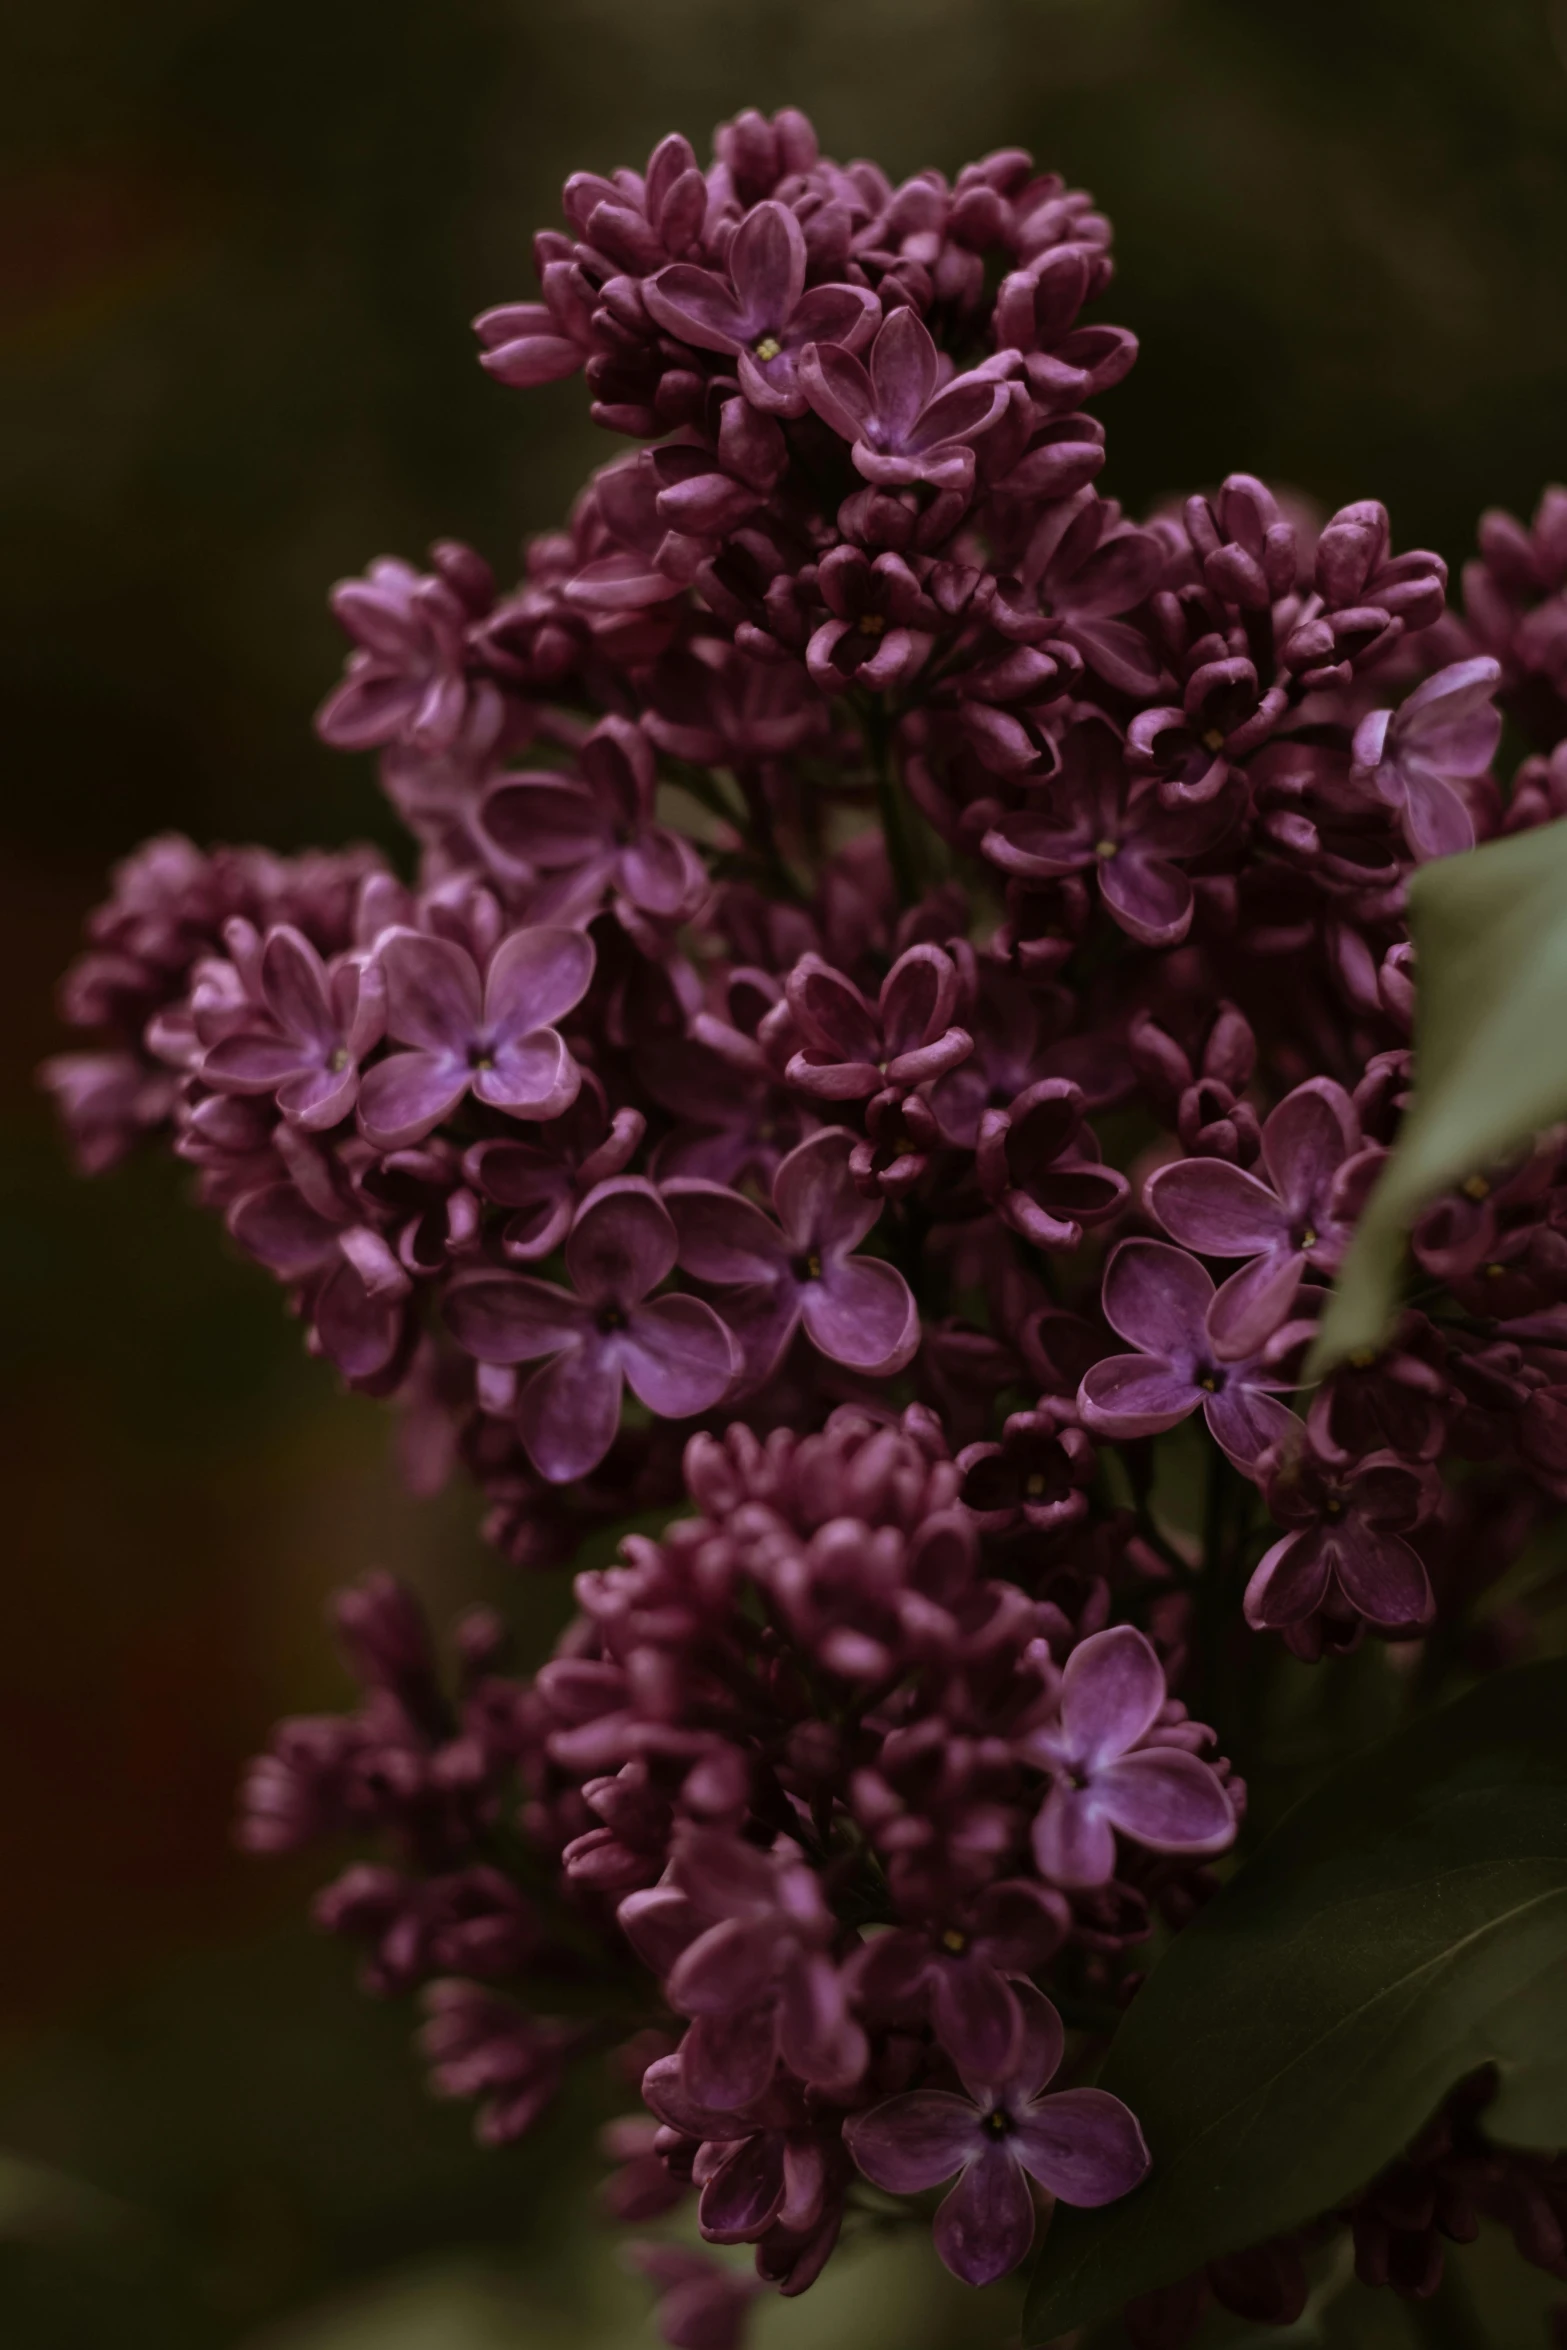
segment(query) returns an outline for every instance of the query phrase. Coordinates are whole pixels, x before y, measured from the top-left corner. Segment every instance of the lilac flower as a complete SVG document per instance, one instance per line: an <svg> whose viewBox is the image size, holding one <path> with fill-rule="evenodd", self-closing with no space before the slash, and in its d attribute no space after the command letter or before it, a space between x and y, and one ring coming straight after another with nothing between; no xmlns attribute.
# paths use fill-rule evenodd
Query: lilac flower
<svg viewBox="0 0 1567 2350"><path fill-rule="evenodd" d="M1492 701L1502 673L1497 661L1483 657L1454 664L1423 680L1395 712L1375 710L1362 720L1354 735L1355 774L1399 814L1410 850L1421 862L1473 847L1475 836L1473 813L1459 786L1484 775L1497 748L1503 722Z"/></svg>
<svg viewBox="0 0 1567 2350"><path fill-rule="evenodd" d="M1230 1798L1213 1770L1176 1739L1191 1726L1171 1725L1163 1739L1155 1727L1166 1705L1165 1679L1156 1654L1144 1635L1127 1624L1093 1634L1072 1651L1061 1678L1058 1717L1024 1735L1019 1752L1052 1776L1050 1790L1033 1826L1033 1851L1043 1877L1068 1889L1105 1884L1115 1871L1117 1832L1154 1851L1204 1857L1223 1850L1234 1840L1236 1821Z"/></svg>
<svg viewBox="0 0 1567 2350"><path fill-rule="evenodd" d="M473 322L482 346L479 365L503 383L525 389L574 375L592 351L593 290L579 264L561 258L547 263L541 272L542 303L505 304L488 309Z"/></svg>
<svg viewBox="0 0 1567 2350"><path fill-rule="evenodd" d="M960 2174L935 2216L935 2245L945 2265L969 2285L989 2284L1019 2266L1034 2239L1035 2213L1029 2178L1064 2203L1092 2208L1113 2201L1138 2184L1149 2168L1149 2155L1136 2119L1119 2099L1089 2087L1044 2094L1063 2057L1064 2037L1058 2013L1041 1994L1025 1987L1017 1995L1025 2010L1025 2041L1016 2069L1003 2084L964 2083L964 2094L931 2088L900 2095L848 2119L844 2137L859 2168L873 2183L895 2194L917 2194Z"/></svg>
<svg viewBox="0 0 1567 2350"><path fill-rule="evenodd" d="M587 1475L608 1452L619 1423L623 1381L649 1410L663 1418L692 1418L719 1402L739 1368L740 1352L712 1308L689 1296L650 1297L677 1261L675 1226L651 1185L639 1178L619 1177L600 1184L579 1207L564 1246L571 1291L529 1277L483 1272L459 1276L446 1295L446 1320L459 1344L482 1363L506 1366L541 1361L517 1397L517 1425L529 1455L543 1478L559 1484Z"/></svg>
<svg viewBox="0 0 1567 2350"><path fill-rule="evenodd" d="M1214 848L1237 821L1240 796L1230 787L1200 805L1165 809L1153 782L1132 782L1120 740L1106 720L1082 720L1070 729L1063 744L1061 777L1049 789L1049 809L1005 816L984 835L983 852L1000 870L1027 880L1051 879L1075 873L1094 873L1106 908L1122 929L1147 946L1169 946L1186 937L1194 910L1193 887L1180 865Z"/></svg>
<svg viewBox="0 0 1567 2350"><path fill-rule="evenodd" d="M997 291L994 329L998 347L1011 347L1024 354L1024 374L1035 397L1053 409L1070 409L1124 378L1137 358L1137 338L1127 330L1107 325L1077 326L1078 314L1100 280L1104 256L1081 244L1062 244L1041 254L1027 269L1008 274Z"/></svg>
<svg viewBox="0 0 1567 2350"><path fill-rule="evenodd" d="M706 869L693 843L654 820L655 763L652 747L639 728L612 716L589 736L578 754L586 784L551 774L504 776L488 792L479 811L479 832L501 858L518 869L555 876L532 901L533 920L577 922L598 909L606 889L617 889L638 911L673 922L692 912L706 886Z"/></svg>
<svg viewBox="0 0 1567 2350"><path fill-rule="evenodd" d="M1121 1440L1161 1433L1201 1407L1211 1434L1237 1467L1251 1467L1268 1447L1286 1438L1297 1424L1275 1392L1288 1383L1268 1370L1260 1357L1227 1360L1217 1351L1209 1321L1215 1293L1211 1277L1187 1252L1154 1240L1132 1239L1119 1243L1105 1270L1102 1304L1106 1320L1139 1351L1093 1364L1080 1383L1078 1402L1083 1423L1094 1433Z"/></svg>
<svg viewBox="0 0 1567 2350"><path fill-rule="evenodd" d="M784 2075L740 2109L704 2107L687 2072L685 2052L692 2036L689 2031L678 2055L655 2062L642 2077L642 2094L651 2111L692 2148L692 2181L701 2189L696 2220L706 2241L729 2244L747 2242L775 2246L790 2291L804 2290L834 2246L843 2209L844 2165L833 2120L812 2112L800 2083ZM758 2274L769 2272L759 2252Z"/></svg>
<svg viewBox="0 0 1567 2350"><path fill-rule="evenodd" d="M474 1144L464 1158L464 1172L478 1194L511 1212L501 1235L501 1252L513 1262L533 1262L548 1256L567 1236L577 1205L597 1184L624 1171L646 1131L643 1113L628 1106L609 1116L602 1083L587 1072L580 1091L568 1110L540 1127L535 1142L498 1137Z"/></svg>
<svg viewBox="0 0 1567 2350"><path fill-rule="evenodd" d="M878 1376L890 1376L912 1358L919 1340L919 1315L912 1294L895 1266L854 1252L880 1216L880 1201L862 1196L850 1173L854 1138L843 1129L826 1129L803 1141L780 1163L771 1188L775 1221L738 1193L718 1184L687 1178L667 1182L662 1193L679 1232L681 1265L696 1278L726 1291L724 1317L745 1351L747 1382L758 1383L777 1365L798 1326L826 1358Z"/></svg>
<svg viewBox="0 0 1567 2350"><path fill-rule="evenodd" d="M331 1182L311 1185L311 1197L293 1181L279 1181L248 1192L235 1202L228 1216L229 1228L241 1247L287 1282L305 1286L313 1331L322 1350L349 1379L374 1380L394 1361L405 1329L404 1303L412 1286L408 1275L385 1240Z"/></svg>
<svg viewBox="0 0 1567 2350"><path fill-rule="evenodd" d="M952 1021L958 994L958 972L949 957L934 945L916 944L905 951L885 977L874 1009L850 980L814 952L803 956L789 975L786 990L789 1006L806 1041L787 1064L788 1082L818 1099L841 1101L870 1097L889 1086L910 1088L938 1076L965 1060L973 1046L969 1034Z"/></svg>
<svg viewBox="0 0 1567 2350"><path fill-rule="evenodd" d="M1007 1109L987 1109L981 1117L975 1167L983 1191L1008 1225L1041 1248L1073 1249L1081 1243L1083 1226L1104 1222L1122 1206L1129 1190L1125 1177L1097 1161L1095 1137L1083 1121L1084 1098L1080 1088L1064 1078L1046 1078L1025 1089Z"/></svg>
<svg viewBox="0 0 1567 2350"><path fill-rule="evenodd" d="M321 737L336 749L355 750L406 740L429 752L447 752L460 745L481 752L495 744L506 719L505 699L493 680L469 671L467 634L475 616L444 577L420 574L398 558L383 558L372 564L365 579L340 582L331 595L334 613L360 649L351 656L344 681L321 707L316 721Z"/></svg>
<svg viewBox="0 0 1567 2350"><path fill-rule="evenodd" d="M644 282L642 297L656 323L681 341L733 356L742 391L754 406L778 415L802 416L806 404L797 376L799 357L809 347L856 349L869 340L880 317L880 301L867 287L826 283L805 291L807 256L805 237L792 211L770 200L751 209L736 232L727 256L727 277L678 261Z"/></svg>
<svg viewBox="0 0 1567 2350"><path fill-rule="evenodd" d="M825 692L834 693L853 683L873 692L892 690L907 683L924 663L941 616L902 556L887 551L871 560L859 547L834 547L819 566L817 587L833 616L814 631L805 653L811 676Z"/></svg>
<svg viewBox="0 0 1567 2350"><path fill-rule="evenodd" d="M1251 1260L1217 1291L1208 1322L1215 1345L1226 1356L1254 1355L1287 1317L1307 1271L1337 1271L1368 1187L1385 1155L1380 1149L1362 1150L1358 1116L1348 1095L1332 1079L1312 1078L1296 1088L1270 1113L1261 1130L1263 1177L1216 1158L1189 1158L1157 1169L1144 1187L1144 1203L1175 1241L1201 1255Z"/></svg>
<svg viewBox="0 0 1567 2350"><path fill-rule="evenodd" d="M397 930L377 950L386 990L388 1035L413 1050L394 1054L367 1070L360 1087L359 1116L365 1133L379 1148L395 1148L417 1141L449 1115L470 1091L479 1102L512 1115L544 1121L560 1115L576 1097L582 1074L553 1024L582 1001L595 963L593 944L579 931L546 927L515 931L496 948L483 981L472 955L450 939Z"/></svg>
<svg viewBox="0 0 1567 2350"><path fill-rule="evenodd" d="M627 1897L616 1914L633 1944L661 1964L673 1939L683 1945L667 1971L666 1996L676 2012L693 2018L681 2045L681 2072L686 2092L698 2106L722 2112L743 2111L766 2091L779 2058L801 2079L827 2089L852 2087L867 2060L865 2035L849 2014L847 1987L829 1954L837 1929L815 1873L801 1862L759 1851L731 1835L687 1824L677 1838L667 1884Z"/></svg>
<svg viewBox="0 0 1567 2350"><path fill-rule="evenodd" d="M1271 1514L1292 1529L1267 1551L1248 1582L1243 1607L1253 1629L1288 1631L1316 1615L1361 1617L1380 1630L1409 1631L1430 1621L1434 1603L1424 1564L1404 1536L1430 1512L1434 1497L1432 1472L1384 1450L1341 1469L1304 1448L1283 1450L1264 1480Z"/></svg>
<svg viewBox="0 0 1567 2350"><path fill-rule="evenodd" d="M903 2017L928 2013L936 2038L967 2080L1005 2080L1015 2069L1023 2049L1024 2015L1019 1985L1058 1950L1070 1929L1070 1910L1061 1895L1022 1878L995 1882L973 1904L938 1917L925 1928L899 1927L868 1942L856 1956L852 1969L856 1999L869 2014Z"/></svg>
<svg viewBox="0 0 1567 2350"><path fill-rule="evenodd" d="M257 971L262 1007L273 1025L229 1033L202 1057L201 1077L222 1092L273 1094L283 1114L308 1131L331 1129L353 1108L360 1086L359 1064L382 1036L386 1011L384 977L378 964L346 958L328 970L312 945L296 929L284 925L267 932Z"/></svg>
<svg viewBox="0 0 1567 2350"><path fill-rule="evenodd" d="M956 1458L964 1476L962 1499L989 1533L1010 1533L1025 1527L1035 1532L1056 1532L1087 1517L1088 1491L1098 1465L1093 1445L1075 1421L1074 1406L1043 1397L1035 1410L1008 1415L998 1443L980 1441L965 1447Z"/></svg>
<svg viewBox="0 0 1567 2350"><path fill-rule="evenodd" d="M899 307L881 325L865 365L847 349L824 344L806 351L799 367L801 387L812 408L851 446L851 457L860 473L876 484L928 483L939 488L967 489L974 477L973 442L996 421L1009 404L1007 384L980 370L942 383L940 356L927 329L910 308Z"/></svg>

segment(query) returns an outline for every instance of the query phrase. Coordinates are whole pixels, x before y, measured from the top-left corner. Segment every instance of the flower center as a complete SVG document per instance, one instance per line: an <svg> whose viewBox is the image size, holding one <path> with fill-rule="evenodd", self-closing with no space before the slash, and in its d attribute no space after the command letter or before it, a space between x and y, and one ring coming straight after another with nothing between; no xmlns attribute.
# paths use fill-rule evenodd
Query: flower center
<svg viewBox="0 0 1567 2350"><path fill-rule="evenodd" d="M493 1070L495 1064L493 1056L489 1049L482 1045L475 1045L470 1048L468 1055L468 1064L471 1070L476 1072Z"/></svg>
<svg viewBox="0 0 1567 2350"><path fill-rule="evenodd" d="M1215 1367L1210 1367L1198 1376L1196 1383L1203 1392L1210 1394L1216 1394L1223 1391L1225 1383L1225 1372Z"/></svg>
<svg viewBox="0 0 1567 2350"><path fill-rule="evenodd" d="M878 639L886 631L887 621L883 615L876 613L866 613L860 617L857 626L859 634Z"/></svg>
<svg viewBox="0 0 1567 2350"><path fill-rule="evenodd" d="M1301 1231L1298 1242L1298 1246L1302 1252L1308 1252L1318 1245L1319 1235L1313 1227L1307 1225Z"/></svg>
<svg viewBox="0 0 1567 2350"><path fill-rule="evenodd" d="M792 1269L798 1281L820 1281L823 1274L823 1262L819 1252L809 1251L795 1258Z"/></svg>
<svg viewBox="0 0 1567 2350"><path fill-rule="evenodd" d="M1483 1267L1483 1277L1490 1282L1503 1278L1507 1269L1502 1263L1492 1261Z"/></svg>
<svg viewBox="0 0 1567 2350"><path fill-rule="evenodd" d="M1107 836L1095 842L1094 855L1102 861L1111 859L1117 854L1118 843Z"/></svg>
<svg viewBox="0 0 1567 2350"><path fill-rule="evenodd" d="M764 363L774 360L781 354L782 344L776 335L770 331L762 334L752 346L754 356Z"/></svg>
<svg viewBox="0 0 1567 2350"><path fill-rule="evenodd" d="M940 1935L940 1944L943 1950L953 1955L962 1955L968 1949L968 1937L960 1929L948 1928Z"/></svg>
<svg viewBox="0 0 1567 2350"><path fill-rule="evenodd" d="M1025 1495L1031 1499L1039 1499L1046 1491L1046 1479L1043 1472L1036 1470L1025 1479L1024 1486Z"/></svg>
<svg viewBox="0 0 1567 2350"><path fill-rule="evenodd" d="M340 1045L330 1055L327 1066L331 1073L339 1074L349 1067L351 1058L346 1046Z"/></svg>
<svg viewBox="0 0 1567 2350"><path fill-rule="evenodd" d="M608 1334L622 1330L626 1327L626 1316L618 1305L610 1304L600 1308L595 1315L595 1321L598 1331L603 1334Z"/></svg>
<svg viewBox="0 0 1567 2350"><path fill-rule="evenodd" d="M998 2108L983 2117L982 2127L987 2134L998 2139L1010 2134L1014 2126L1011 2115L1004 2109Z"/></svg>
<svg viewBox="0 0 1567 2350"><path fill-rule="evenodd" d="M1484 1201L1490 1194L1491 1187L1486 1178L1480 1175L1474 1175L1464 1181L1461 1187L1464 1196L1477 1203Z"/></svg>
<svg viewBox="0 0 1567 2350"><path fill-rule="evenodd" d="M1348 1359L1351 1366L1363 1370L1371 1366L1376 1359L1376 1350L1367 1346L1351 1350Z"/></svg>
<svg viewBox="0 0 1567 2350"><path fill-rule="evenodd" d="M1210 727L1202 736L1202 744L1211 752L1217 753L1223 748L1225 740L1224 732L1217 727Z"/></svg>

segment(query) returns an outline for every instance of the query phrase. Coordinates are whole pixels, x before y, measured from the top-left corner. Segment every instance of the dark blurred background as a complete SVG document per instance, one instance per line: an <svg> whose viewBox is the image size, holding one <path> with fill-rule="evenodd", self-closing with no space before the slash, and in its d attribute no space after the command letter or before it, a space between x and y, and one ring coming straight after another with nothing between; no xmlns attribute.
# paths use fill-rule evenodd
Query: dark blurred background
<svg viewBox="0 0 1567 2350"><path fill-rule="evenodd" d="M9 527L0 583L3 870L6 1430L14 1527L0 1695L0 2331L6 2349L484 2350L652 2339L583 2217L593 2115L580 2104L522 2153L480 2158L461 2114L428 2105L405 2050L410 2018L356 1998L348 1959L296 1925L310 1873L238 1860L226 1837L234 1775L275 1717L343 1694L320 1619L324 1592L372 1564L391 1564L445 1605L501 1589L463 1494L416 1506L397 1490L382 1416L303 1359L269 1281L236 1261L163 1164L84 1186L66 1172L30 1072L58 1042L50 991L108 864L153 828L291 847L383 831L370 769L317 747L309 717L342 657L323 591L374 555L461 534L503 568L612 445L588 426L580 384L508 394L478 372L467 322L480 306L533 292L529 244L570 168L637 163L669 127L694 137L745 104L806 106L831 153L874 155L895 173L1016 143L1095 191L1119 229L1111 315L1143 337L1139 368L1106 402L1110 489L1134 505L1245 467L1322 498L1384 497L1399 540L1464 558L1482 505L1525 507L1567 463L1567 0L1318 0L1307 10L1227 0L176 0L35 0L12 12L0 85L0 472ZM869 2263L766 2321L761 2341L932 2345L1005 2331L922 2266ZM1359 2308L1345 2342L1403 2341L1397 2311Z"/></svg>

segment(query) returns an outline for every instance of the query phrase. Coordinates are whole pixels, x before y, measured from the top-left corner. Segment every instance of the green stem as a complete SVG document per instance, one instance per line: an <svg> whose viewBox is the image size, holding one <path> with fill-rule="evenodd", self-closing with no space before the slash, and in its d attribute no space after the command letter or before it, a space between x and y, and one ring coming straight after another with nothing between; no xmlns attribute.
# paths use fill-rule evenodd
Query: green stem
<svg viewBox="0 0 1567 2350"><path fill-rule="evenodd" d="M915 903L919 894L902 796L893 768L891 723L885 709L875 702L866 711L865 730L875 781L877 804L891 871L901 906L906 908Z"/></svg>

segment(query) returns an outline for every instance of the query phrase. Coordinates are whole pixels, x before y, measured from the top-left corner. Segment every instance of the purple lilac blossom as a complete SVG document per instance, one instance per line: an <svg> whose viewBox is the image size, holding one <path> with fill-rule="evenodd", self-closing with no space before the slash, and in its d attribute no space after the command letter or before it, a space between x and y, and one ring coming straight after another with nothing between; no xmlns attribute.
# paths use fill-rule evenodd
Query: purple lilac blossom
<svg viewBox="0 0 1567 2350"><path fill-rule="evenodd" d="M592 421L623 440L508 582L455 540L332 591L353 649L316 723L335 748L371 753L413 856L148 844L118 868L60 998L84 1045L42 1072L84 1169L164 1140L341 1380L394 1402L419 1491L461 1468L484 1496L486 1535L519 1571L574 1569L575 1612L546 1661L519 1665L488 1610L458 1622L447 1672L412 1596L376 1577L336 1611L358 1705L281 1725L246 1780L241 1840L257 1853L357 1840L314 1910L380 1997L422 1993L430 2080L500 2142L538 2124L570 2069L607 2061L638 2108L610 2126L607 2208L638 2227L690 2204L707 2243L751 2246L752 2277L668 2244L639 2250L674 2350L734 2350L754 2291L806 2292L865 2213L862 2176L901 2196L957 2179L936 2220L942 2257L976 2282L1017 2264L1034 2232L1033 2188L1090 2203L1127 2191L1148 2162L1134 2117L1091 2090L1048 2093L1070 2014L1072 2066L1093 2064L1159 1933L1181 1931L1245 1820L1245 1789L1188 1703L1268 1664L1269 1634L1321 1668L1365 1638L1429 1642L1418 1678L1515 1654L1524 1610L1475 1606L1567 1494L1567 1143L1555 1132L1428 1205L1410 1238L1419 1295L1384 1348L1299 1391L1304 1338L1410 1100L1419 981L1404 905L1418 863L1567 812L1567 490L1548 491L1530 526L1488 514L1459 614L1445 612L1446 567L1363 497L1325 519L1249 474L1139 518L1097 487L1114 452L1093 404L1134 363L1136 338L1093 311L1112 280L1109 221L1018 148L905 178L824 156L803 115L722 124L708 160L673 133L640 166L573 173L534 248L540 296L487 309L476 331L496 399L581 374ZM1245 2249L1126 2314L1136 2341L1182 2340L1210 2295L1259 2323L1298 2311L1304 2276L1295 2240ZM1385 2181L1353 2208L1362 2274L1424 2291L1432 2247ZM1163 1499L1197 1462L1211 1503L1202 1534L1165 1524ZM1554 2211L1540 2177L1511 2172L1495 2211ZM1505 773L1501 711L1527 752Z"/></svg>

